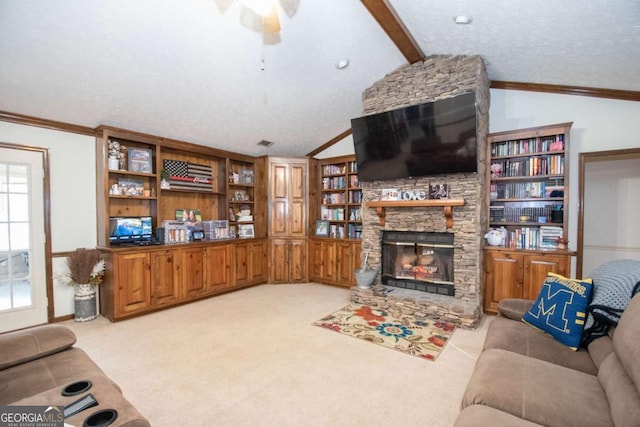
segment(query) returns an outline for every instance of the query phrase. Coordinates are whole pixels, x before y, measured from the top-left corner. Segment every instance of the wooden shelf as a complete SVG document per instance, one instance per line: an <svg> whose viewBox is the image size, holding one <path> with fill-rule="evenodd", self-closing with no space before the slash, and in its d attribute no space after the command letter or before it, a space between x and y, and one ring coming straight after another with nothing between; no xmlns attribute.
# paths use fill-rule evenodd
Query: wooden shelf
<svg viewBox="0 0 640 427"><path fill-rule="evenodd" d="M431 199L429 200L414 200L375 201L365 202L366 207L376 208L376 211L379 217L381 226L385 226L385 209L388 207L407 207L411 208L422 207L443 207L446 221L446 228L453 228L453 206L463 206L466 202L462 199Z"/></svg>

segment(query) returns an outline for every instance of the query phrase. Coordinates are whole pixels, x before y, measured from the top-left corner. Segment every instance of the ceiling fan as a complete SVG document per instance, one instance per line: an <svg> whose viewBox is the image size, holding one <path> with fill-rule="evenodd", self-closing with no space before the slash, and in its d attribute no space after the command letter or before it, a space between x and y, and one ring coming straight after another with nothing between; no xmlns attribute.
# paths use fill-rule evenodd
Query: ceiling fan
<svg viewBox="0 0 640 427"><path fill-rule="evenodd" d="M240 11L240 23L244 26L263 35L263 39L266 43L271 39L267 36L280 32L281 28L278 13L278 2L280 7L289 18L294 16L300 4L300 0L215 0L217 6L221 13L225 13L228 8L233 4L237 4L243 8Z"/></svg>

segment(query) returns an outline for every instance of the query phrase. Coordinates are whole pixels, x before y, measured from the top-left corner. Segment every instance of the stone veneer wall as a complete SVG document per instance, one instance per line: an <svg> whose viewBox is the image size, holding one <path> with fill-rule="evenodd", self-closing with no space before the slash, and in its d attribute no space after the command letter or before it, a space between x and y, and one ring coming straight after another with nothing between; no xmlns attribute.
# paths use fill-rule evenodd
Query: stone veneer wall
<svg viewBox="0 0 640 427"><path fill-rule="evenodd" d="M402 298L408 301L407 293L425 294L415 296L429 304L439 306L435 312L465 312L466 321L461 323L474 327L479 319L481 311L482 249L483 232L487 227L488 201L486 183L486 138L488 131L489 84L483 59L478 56L454 56L436 55L418 63L406 65L389 74L365 91L363 97L365 115L371 114L451 97L472 91L476 94L478 155L478 172L384 181L362 182L363 202L379 200L382 188L396 188L400 190L427 190L430 184L445 183L449 185L451 198L466 200L464 207L453 207L453 228L447 231L443 208L386 208L386 219L384 228L380 226L375 209L365 208L362 213L363 228L362 249L369 254L369 267L380 268L382 230L449 232L455 233L454 284L456 297L447 297L415 291L402 290ZM457 314L440 316L453 321L461 317ZM354 290L355 299L360 299L364 293ZM381 284L379 276L376 283Z"/></svg>

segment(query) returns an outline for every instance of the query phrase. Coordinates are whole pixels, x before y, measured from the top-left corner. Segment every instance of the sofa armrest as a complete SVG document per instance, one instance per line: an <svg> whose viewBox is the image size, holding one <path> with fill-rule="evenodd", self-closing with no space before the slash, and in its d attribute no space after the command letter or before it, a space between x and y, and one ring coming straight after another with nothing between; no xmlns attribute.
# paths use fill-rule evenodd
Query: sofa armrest
<svg viewBox="0 0 640 427"><path fill-rule="evenodd" d="M0 370L2 370L43 357L62 351L71 347L76 341L76 336L71 330L61 325L46 325L8 333L0 335Z"/></svg>
<svg viewBox="0 0 640 427"><path fill-rule="evenodd" d="M503 316L513 320L521 321L525 313L530 309L534 302L533 300L520 299L512 298L504 299L499 302L497 307L499 313Z"/></svg>

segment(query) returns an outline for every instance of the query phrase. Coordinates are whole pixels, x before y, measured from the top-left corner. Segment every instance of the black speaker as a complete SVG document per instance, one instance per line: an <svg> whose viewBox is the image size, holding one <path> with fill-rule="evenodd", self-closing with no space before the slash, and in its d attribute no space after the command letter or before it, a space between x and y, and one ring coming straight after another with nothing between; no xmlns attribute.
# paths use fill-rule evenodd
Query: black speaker
<svg viewBox="0 0 640 427"><path fill-rule="evenodd" d="M156 241L161 244L164 244L165 242L165 230L163 227L160 227L156 228Z"/></svg>

